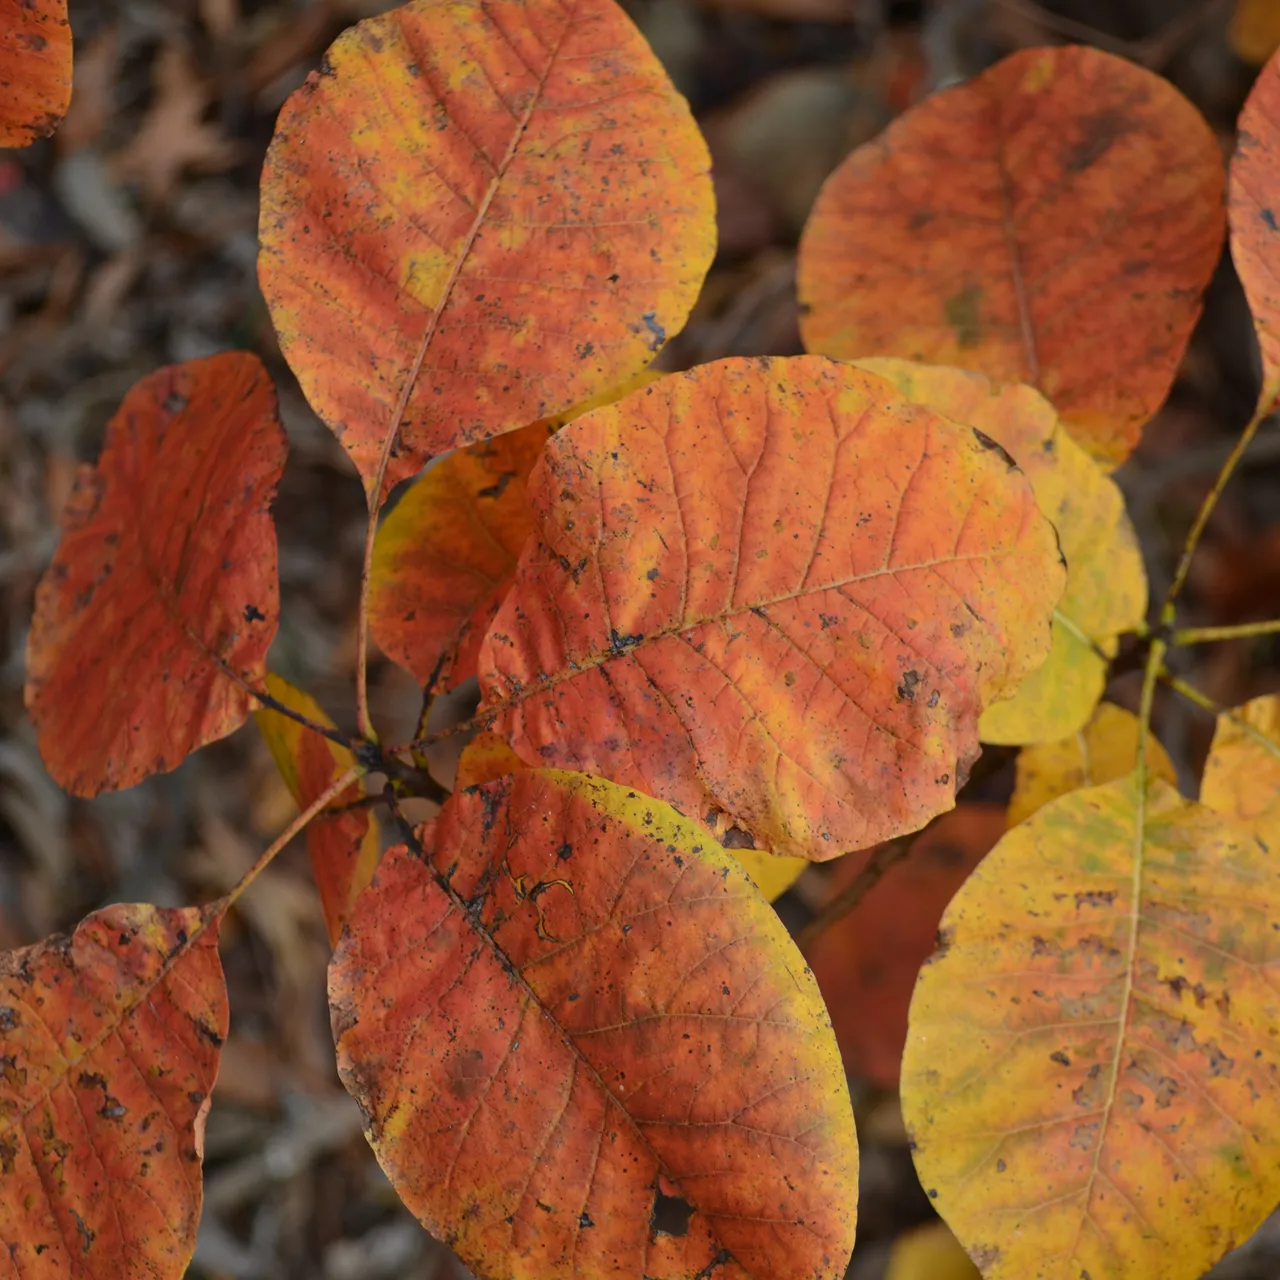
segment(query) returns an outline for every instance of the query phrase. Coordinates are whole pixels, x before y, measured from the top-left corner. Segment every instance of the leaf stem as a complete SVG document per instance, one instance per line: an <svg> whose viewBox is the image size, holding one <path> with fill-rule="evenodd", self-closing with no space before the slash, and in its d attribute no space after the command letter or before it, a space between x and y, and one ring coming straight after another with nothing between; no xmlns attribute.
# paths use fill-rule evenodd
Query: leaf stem
<svg viewBox="0 0 1280 1280"><path fill-rule="evenodd" d="M872 856L851 882L820 910L816 916L795 934L794 941L802 953L806 953L826 930L855 909L891 867L906 857L918 836L919 832L885 842L873 851Z"/></svg>
<svg viewBox="0 0 1280 1280"><path fill-rule="evenodd" d="M304 809L258 858L229 892L220 901L219 912L223 912L237 901L244 892L287 844L339 795L354 783L360 776L362 771L359 766L352 766L335 780Z"/></svg>
<svg viewBox="0 0 1280 1280"><path fill-rule="evenodd" d="M1183 551L1172 582L1165 596L1160 619L1164 626L1171 626L1174 619L1176 601L1184 586L1194 556L1209 520L1226 486L1245 451L1269 413L1269 405L1267 409L1259 408L1242 431L1235 445L1225 460L1212 487L1203 501L1184 544Z"/></svg>
<svg viewBox="0 0 1280 1280"><path fill-rule="evenodd" d="M1280 633L1280 619L1271 619L1256 622L1232 625L1177 629L1172 633L1170 641L1173 646L1186 646L1217 641Z"/></svg>

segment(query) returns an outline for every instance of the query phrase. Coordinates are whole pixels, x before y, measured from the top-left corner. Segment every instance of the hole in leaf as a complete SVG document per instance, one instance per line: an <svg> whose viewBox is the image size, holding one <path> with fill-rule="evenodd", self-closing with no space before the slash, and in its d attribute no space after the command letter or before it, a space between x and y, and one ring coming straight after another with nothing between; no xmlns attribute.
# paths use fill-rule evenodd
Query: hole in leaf
<svg viewBox="0 0 1280 1280"><path fill-rule="evenodd" d="M656 1190L651 1221L651 1236L667 1235L681 1237L687 1235L693 1207L681 1198L667 1195L660 1190Z"/></svg>

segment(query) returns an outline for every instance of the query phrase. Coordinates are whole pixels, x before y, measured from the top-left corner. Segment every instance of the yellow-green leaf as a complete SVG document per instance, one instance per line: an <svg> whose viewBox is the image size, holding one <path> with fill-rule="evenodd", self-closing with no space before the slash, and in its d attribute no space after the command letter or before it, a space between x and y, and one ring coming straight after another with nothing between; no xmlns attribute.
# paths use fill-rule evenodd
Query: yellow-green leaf
<svg viewBox="0 0 1280 1280"><path fill-rule="evenodd" d="M1046 661L1027 676L1012 697L988 707L978 724L981 740L997 744L1051 742L1082 728L1104 692L1108 662L1116 651L1116 636L1141 624L1147 606L1147 584L1140 550L1119 488L1062 427L1050 403L1030 386L996 384L979 373L886 358L858 360L858 366L890 379L906 397L956 421L978 428L1005 449L1027 474L1040 509L1055 525L1068 568L1066 588L1054 612L1052 649Z"/></svg>
<svg viewBox="0 0 1280 1280"><path fill-rule="evenodd" d="M1257 698L1219 717L1200 786L1202 803L1247 825L1271 849L1280 853L1280 697L1269 695Z"/></svg>
<svg viewBox="0 0 1280 1280"><path fill-rule="evenodd" d="M903 1106L918 1172L936 1207L990 1280L1194 1280L1263 1222L1280 1197L1280 868L1244 830L1154 778L1142 797L1132 775L1050 803L1004 837L960 891L943 918L938 953L922 972L913 998L902 1078Z"/></svg>
<svg viewBox="0 0 1280 1280"><path fill-rule="evenodd" d="M1139 722L1136 715L1114 704L1100 702L1087 726L1057 741L1026 747L1018 754L1014 791L1008 806L1007 825L1012 828L1051 801L1076 790L1120 779L1136 768ZM1147 767L1149 774L1176 786L1178 773L1162 744L1150 733L1147 739Z"/></svg>

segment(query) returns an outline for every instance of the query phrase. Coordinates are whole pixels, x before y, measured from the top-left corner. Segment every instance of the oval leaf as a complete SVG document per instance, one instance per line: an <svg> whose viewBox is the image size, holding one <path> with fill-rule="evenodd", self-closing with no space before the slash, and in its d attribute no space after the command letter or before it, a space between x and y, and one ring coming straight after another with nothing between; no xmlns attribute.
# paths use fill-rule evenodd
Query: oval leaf
<svg viewBox="0 0 1280 1280"><path fill-rule="evenodd" d="M98 464L81 468L63 516L61 543L38 588L27 650L26 704L38 731L40 751L53 777L79 796L130 786L155 773L171 770L196 748L231 733L247 718L253 698L229 673L260 683L278 619L277 551L269 508L285 461L286 445L271 381L256 356L231 352L162 369L135 384L110 422Z"/></svg>
<svg viewBox="0 0 1280 1280"><path fill-rule="evenodd" d="M1280 252L1280 54L1276 54L1260 71L1238 120L1236 151L1230 165L1229 208L1232 257L1251 309L1261 351L1263 382L1258 409L1270 410L1280 393Z"/></svg>
<svg viewBox="0 0 1280 1280"><path fill-rule="evenodd" d="M884 380L817 357L725 361L670 377L579 419L552 438L530 482L537 530L481 652L481 686L495 724L529 760L582 768L659 795L686 813L726 815L772 853L822 859L913 829L951 804L959 775L977 753L976 718L985 703L1009 693L1046 652L1049 614L1064 582L1055 535L1037 511L1026 481L990 441L898 399Z"/></svg>
<svg viewBox="0 0 1280 1280"><path fill-rule="evenodd" d="M330 966L330 992L341 1075L367 1114L368 1139L410 1209L484 1277L603 1276L803 1280L843 1276L853 1242L858 1159L851 1107L835 1044L815 984L781 924L738 866L706 833L657 801L583 775L528 769L455 794L423 836L430 863L400 847L387 855Z"/></svg>
<svg viewBox="0 0 1280 1280"><path fill-rule="evenodd" d="M801 242L797 271L806 348L841 358L890 355L980 371L999 381L1032 384L1050 399L1077 440L1098 460L1115 465L1128 455L1169 389L1221 250L1224 228L1222 159L1214 134L1199 113L1169 82L1125 60L1088 47L1021 50L966 84L935 94L890 125L880 138L854 151L823 187Z"/></svg>
<svg viewBox="0 0 1280 1280"><path fill-rule="evenodd" d="M906 397L958 422L978 428L1007 450L1027 475L1042 513L1054 523L1067 565L1066 588L1053 614L1053 643L1048 659L1028 676L1012 697L989 706L978 723L981 740L1001 745L1053 741L1083 728L1102 695L1119 634L1136 628L1146 619L1147 583L1141 552L1119 488L1062 429L1049 402L1028 386L999 386L980 374L889 358L872 358L857 364L890 380Z"/></svg>
<svg viewBox="0 0 1280 1280"><path fill-rule="evenodd" d="M511 583L518 557L534 525L526 493L527 478L551 433L545 425L536 424L451 453L423 475L397 503L377 532L370 578L369 622L374 638L387 655L411 672L428 693L447 692L475 674L479 646Z"/></svg>
<svg viewBox="0 0 1280 1280"><path fill-rule="evenodd" d="M369 807L353 807L367 795L363 778L332 803L334 808L348 807L344 811L317 817L306 829L307 848L331 942L335 945L357 897L371 881L382 848L378 822ZM353 751L322 736L297 721L270 708L259 707L253 717L298 808L305 809L356 762ZM316 723L332 729L335 725L315 699L273 672L266 677L266 691L277 700Z"/></svg>
<svg viewBox="0 0 1280 1280"><path fill-rule="evenodd" d="M0 103L0 148L23 147L54 131L68 109L72 87L72 35L67 16L67 0L0 0Z"/></svg>
<svg viewBox="0 0 1280 1280"><path fill-rule="evenodd" d="M0 955L0 1238L13 1275L29 1280L165 1280L182 1276L192 1255L202 1199L203 1128L228 1022L226 991L216 945L218 918L194 908L166 909L145 905L116 905L88 915L72 934Z"/></svg>
<svg viewBox="0 0 1280 1280"><path fill-rule="evenodd" d="M687 317L714 252L715 234L708 152L688 109L639 33L612 0L563 5L557 0L418 0L347 31L281 111L262 177L259 276L286 357L315 411L334 430L370 488L385 449L393 449L386 483L409 477L433 454L552 415L639 372Z"/></svg>
<svg viewBox="0 0 1280 1280"><path fill-rule="evenodd" d="M918 972L934 948L938 925L946 905L1005 830L1003 809L996 805L963 803L916 836L906 857L890 866L859 905L828 927L805 951L828 1008L845 1067L850 1074L886 1088L897 1086L906 1037L908 1008ZM840 860L826 884L833 897L863 873L874 851Z"/></svg>
<svg viewBox="0 0 1280 1280"><path fill-rule="evenodd" d="M913 1001L901 1084L904 1111L922 1184L988 1280L1131 1280L1133 1276L1194 1280L1263 1221L1280 1197L1280 1044L1280 869L1243 830L1154 779L1142 803L1132 776L1057 800L1008 833L959 892L944 917L937 958L922 971Z"/></svg>
<svg viewBox="0 0 1280 1280"><path fill-rule="evenodd" d="M1200 797L1203 804L1246 825L1274 852L1280 853L1280 697L1269 694L1219 716L1202 779Z"/></svg>
<svg viewBox="0 0 1280 1280"><path fill-rule="evenodd" d="M1014 789L1008 805L1007 827L1016 826L1051 801L1068 793L1123 778L1136 767L1140 720L1132 712L1110 703L1100 703L1085 728L1056 742L1045 743L1023 749L1017 756ZM1146 763L1149 776L1158 777L1177 787L1177 770L1162 744L1149 732L1147 739Z"/></svg>

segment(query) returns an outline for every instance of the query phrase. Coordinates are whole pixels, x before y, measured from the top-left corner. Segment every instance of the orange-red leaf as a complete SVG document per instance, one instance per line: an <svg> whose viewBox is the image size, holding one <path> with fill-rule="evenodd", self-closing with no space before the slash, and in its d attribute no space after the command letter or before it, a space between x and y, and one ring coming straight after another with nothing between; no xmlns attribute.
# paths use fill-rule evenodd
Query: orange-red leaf
<svg viewBox="0 0 1280 1280"><path fill-rule="evenodd" d="M330 967L330 991L341 1074L364 1109L377 1158L412 1211L482 1277L625 1277L805 1280L842 1276L852 1247L857 1189L856 1141L845 1079L816 985L778 919L725 850L664 804L595 778L546 770L525 770L455 794L422 837L431 863L401 847L388 853ZM684 1233L660 1231L651 1220L661 1195L682 1199L693 1210Z"/></svg>
<svg viewBox="0 0 1280 1280"><path fill-rule="evenodd" d="M979 371L999 381L1028 383L1048 396L1077 440L1100 460L1116 464L1128 455L1169 389L1221 250L1224 229L1222 156L1208 123L1169 82L1125 60L1088 47L1021 50L965 85L938 92L893 123L880 138L856 150L827 181L802 240L799 261L802 331L808 349L843 358L892 355Z"/></svg>
<svg viewBox="0 0 1280 1280"><path fill-rule="evenodd" d="M401 498L378 531L370 580L369 622L374 638L387 655L411 672L428 692L446 692L474 674L481 642L504 597L533 522L526 494L527 479L551 432L546 425L536 424L453 452L432 468Z"/></svg>
<svg viewBox="0 0 1280 1280"><path fill-rule="evenodd" d="M67 0L0 0L0 148L23 147L53 132L67 111L72 90L72 35L67 16Z"/></svg>
<svg viewBox="0 0 1280 1280"><path fill-rule="evenodd" d="M824 859L914 828L951 804L958 777L977 752L976 720L984 705L1012 690L1047 651L1049 616L1064 583L1056 541L1024 478L989 439L901 400L883 379L818 357L725 361L666 378L571 423L550 441L529 486L538 529L480 655L481 687L497 728L526 759L599 773L660 796L689 814L723 813L770 852Z"/></svg>
<svg viewBox="0 0 1280 1280"><path fill-rule="evenodd" d="M282 110L263 174L259 275L286 357L318 415L336 432L370 488L383 452L399 426L387 482L410 476L433 454L552 415L637 373L686 318L713 254L715 236L708 152L687 108L631 21L611 0L417 0L347 31Z"/></svg>
<svg viewBox="0 0 1280 1280"><path fill-rule="evenodd" d="M331 941L336 944L356 898L372 879L381 849L379 825L368 807L348 807L342 812L316 818L306 827L307 848ZM253 716L290 792L301 810L310 805L333 783L357 763L351 750L322 736L292 718L270 708L258 708ZM266 691L280 702L325 728L334 728L332 721L313 697L273 673L266 676ZM333 807L352 806L367 795L362 778L333 801Z"/></svg>
<svg viewBox="0 0 1280 1280"><path fill-rule="evenodd" d="M228 1024L226 992L217 950L217 918L195 908L166 909L145 905L116 905L88 915L72 934L0 956L0 1254L8 1263L2 1274L32 1280L178 1280L192 1255L202 1199L201 1167L204 1121Z"/></svg>
<svg viewBox="0 0 1280 1280"><path fill-rule="evenodd" d="M276 539L269 508L285 459L286 445L269 376L256 356L234 351L162 369L136 383L109 424L98 464L81 468L62 520L62 542L39 586L27 652L26 703L39 735L40 752L55 779L80 796L132 785L152 774L173 769L192 751L235 730L247 717L253 699L227 672L255 682L265 676L265 655L277 628L278 598Z"/></svg>
<svg viewBox="0 0 1280 1280"><path fill-rule="evenodd" d="M915 840L905 859L891 866L859 906L822 932L806 953L828 1009L847 1072L891 1089L897 1084L907 1032L909 1004L919 969L934 949L939 921L948 903L977 864L1005 831L1004 811L999 805L966 803L944 815ZM834 893L856 879L872 854L847 857L836 867L830 883Z"/></svg>
<svg viewBox="0 0 1280 1280"><path fill-rule="evenodd" d="M1263 411L1272 407L1280 391L1280 183L1280 54L1275 54L1260 71L1238 121L1237 149L1230 166L1229 207L1232 257L1253 314L1262 356L1263 384L1259 405Z"/></svg>

